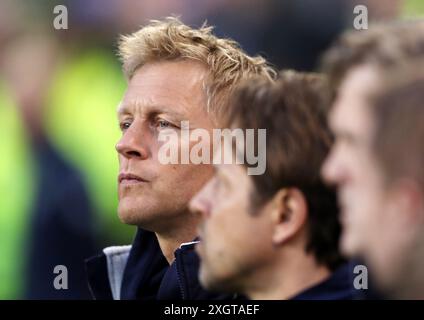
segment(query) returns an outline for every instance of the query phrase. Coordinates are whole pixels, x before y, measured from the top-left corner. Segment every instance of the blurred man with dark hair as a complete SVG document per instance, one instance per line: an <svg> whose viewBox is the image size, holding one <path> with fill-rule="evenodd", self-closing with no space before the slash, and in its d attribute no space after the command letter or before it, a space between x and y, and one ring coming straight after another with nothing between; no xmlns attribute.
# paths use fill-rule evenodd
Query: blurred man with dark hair
<svg viewBox="0 0 424 320"><path fill-rule="evenodd" d="M325 56L324 65L337 91L337 96L329 118L330 126L336 137L336 142L322 170L327 181L337 185L342 213L343 232L341 239L341 250L346 254L363 258L372 268L379 283L384 283L384 279L392 278L394 282L398 267L395 260L405 258L398 253L406 249L405 242L410 244L408 227L412 220L407 221L407 215L402 216L402 211L408 211L403 207L395 208L395 204L400 205L401 194L406 201L408 197L406 193L393 194L393 203L389 199L388 184L384 183L385 168L375 155L386 144L392 144L383 133L378 140L376 135L377 121L384 121L384 109L378 116L373 110L370 98L388 85L383 82L387 78L400 79L399 71L407 61L424 56L424 24L421 20L414 22L401 22L389 25L376 26L364 32L350 32L344 35ZM400 156L389 161L404 162ZM393 69L390 73L384 72L388 69ZM393 122L389 126L397 127Z"/></svg>
<svg viewBox="0 0 424 320"><path fill-rule="evenodd" d="M231 100L227 122L227 128L246 130L266 128L266 150L260 148L258 143L255 147L255 154L266 152L266 171L261 175L248 175L249 165L236 163L215 165L215 176L190 202L191 211L200 213L203 219L199 230L201 241L196 247L201 258L200 281L208 289L244 294L253 299L352 299L353 287L348 265L343 265L343 260L338 250L340 227L338 220L338 210L334 191L324 185L320 178L320 168L332 143L332 137L326 125L326 117L331 98L326 79L318 75L288 71L282 73L275 84L260 78L247 82L238 89Z"/></svg>
<svg viewBox="0 0 424 320"><path fill-rule="evenodd" d="M371 140L370 156L378 167L376 178L379 188L375 189L374 197L377 203L377 210L368 216L369 224L380 223L379 233L383 241L365 251L364 256L373 270L380 286L388 295L395 298L418 299L424 299L424 277L422 273L424 266L424 121L424 76L422 72L424 65L423 60L406 67L398 68L387 72L387 81L383 84L382 89L370 100L370 117L373 122ZM398 76L394 79L389 78L393 74Z"/></svg>

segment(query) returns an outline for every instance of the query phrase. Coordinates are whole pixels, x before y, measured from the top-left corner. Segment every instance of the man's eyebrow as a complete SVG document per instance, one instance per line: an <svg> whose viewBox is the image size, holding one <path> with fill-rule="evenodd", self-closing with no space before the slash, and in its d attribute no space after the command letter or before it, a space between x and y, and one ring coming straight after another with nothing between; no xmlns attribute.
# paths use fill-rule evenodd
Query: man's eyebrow
<svg viewBox="0 0 424 320"><path fill-rule="evenodd" d="M129 114L131 112L129 111L127 106L123 104L122 100L121 103L120 101L117 107L117 112L118 116L121 115L125 114Z"/></svg>
<svg viewBox="0 0 424 320"><path fill-rule="evenodd" d="M356 140L353 134L344 126L339 124L339 121L340 115L333 110L332 110L327 118L327 123L331 131L336 139L339 139L351 142Z"/></svg>
<svg viewBox="0 0 424 320"><path fill-rule="evenodd" d="M183 120L188 117L181 112L175 111L172 107L161 105L142 105L143 113L148 114L166 114L174 118ZM129 114L133 114L135 109L140 108L141 104L136 102L125 104L121 102L118 106L117 111L118 116L123 115Z"/></svg>

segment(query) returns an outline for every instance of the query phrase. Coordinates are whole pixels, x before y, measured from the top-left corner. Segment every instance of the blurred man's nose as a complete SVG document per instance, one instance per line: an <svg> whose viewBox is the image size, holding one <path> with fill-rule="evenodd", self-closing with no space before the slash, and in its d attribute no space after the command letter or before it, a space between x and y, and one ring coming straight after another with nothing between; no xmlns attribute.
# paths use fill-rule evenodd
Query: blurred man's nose
<svg viewBox="0 0 424 320"><path fill-rule="evenodd" d="M204 219L209 217L210 215L211 206L210 205L210 201L207 197L207 184L205 187L192 198L189 204L189 208L192 213L199 215Z"/></svg>
<svg viewBox="0 0 424 320"><path fill-rule="evenodd" d="M340 159L337 149L333 148L330 152L325 161L321 169L321 174L324 180L329 184L331 184L336 185L340 183L342 178L342 172L343 172L341 163L339 157Z"/></svg>
<svg viewBox="0 0 424 320"><path fill-rule="evenodd" d="M128 159L132 158L145 159L148 157L148 150L145 144L147 141L146 137L143 133L141 128L136 128L135 124L133 124L124 132L121 138L116 145L116 149L118 153Z"/></svg>

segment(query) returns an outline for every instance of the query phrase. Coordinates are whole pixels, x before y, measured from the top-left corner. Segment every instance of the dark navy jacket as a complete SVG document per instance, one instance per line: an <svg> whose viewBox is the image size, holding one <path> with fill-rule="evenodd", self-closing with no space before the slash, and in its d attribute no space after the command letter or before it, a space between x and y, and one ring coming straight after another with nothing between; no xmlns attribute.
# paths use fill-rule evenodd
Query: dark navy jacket
<svg viewBox="0 0 424 320"><path fill-rule="evenodd" d="M307 289L293 297L292 300L379 300L384 298L377 292L374 287L369 285L369 289L366 290L362 289L355 289L354 284L354 280L357 275L354 271L355 266L360 263L356 260L352 260L349 262L344 264L337 269L326 279L314 286Z"/></svg>
<svg viewBox="0 0 424 320"><path fill-rule="evenodd" d="M150 300L193 300L202 299L206 300L221 299L231 299L234 295L218 294L207 291L201 287L198 279L199 259L194 249L194 243L183 244L175 252L175 259L170 266L162 253L154 233L139 229L132 246L115 247L109 250L105 249L101 255L88 259L86 265L90 289L94 299L127 299Z"/></svg>
<svg viewBox="0 0 424 320"><path fill-rule="evenodd" d="M132 246L114 247L114 250L105 249L103 254L86 261L90 289L94 299L128 299L151 300L191 300L234 299L234 295L211 293L202 288L198 279L199 259L194 249L194 243L183 244L180 248L175 251L175 260L170 266L162 253L154 233L139 229ZM358 262L352 261L342 265L323 281L292 297L293 300L341 300L364 299L376 299L381 298L370 290L356 290L353 285L356 274L352 271ZM237 299L244 299L240 295Z"/></svg>
<svg viewBox="0 0 424 320"><path fill-rule="evenodd" d="M355 290L353 286L353 273L351 264L346 263L334 271L328 278L317 284L307 289L293 297L292 300L350 300L355 299L356 294Z"/></svg>

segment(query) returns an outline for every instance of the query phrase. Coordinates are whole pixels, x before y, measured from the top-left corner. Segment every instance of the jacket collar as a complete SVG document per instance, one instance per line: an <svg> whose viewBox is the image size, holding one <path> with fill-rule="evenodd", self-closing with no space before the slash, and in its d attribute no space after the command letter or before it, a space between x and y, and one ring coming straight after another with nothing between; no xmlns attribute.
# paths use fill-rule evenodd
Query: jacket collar
<svg viewBox="0 0 424 320"><path fill-rule="evenodd" d="M111 249L105 249L102 255L89 259L86 263L90 289L94 297L98 299L126 299L151 300L172 299L176 300L183 299L227 299L234 297L231 295L217 294L207 291L202 288L198 279L198 274L200 262L194 248L197 241L182 244L175 252L175 260L169 265L161 250L155 234L139 228L132 246L118 247Z"/></svg>
<svg viewBox="0 0 424 320"><path fill-rule="evenodd" d="M194 248L197 241L181 244L179 248L175 251L175 259L170 266L162 253L156 235L153 233L139 228L128 259L124 274L121 292L122 299L139 299L143 300L156 299L161 300L178 299L185 299L189 300L200 299L219 299L232 297L228 295L216 294L207 291L202 288L198 279L198 274L200 262Z"/></svg>

